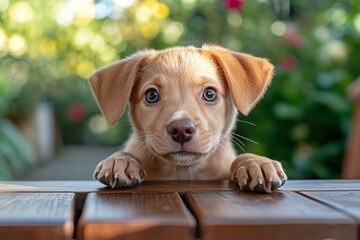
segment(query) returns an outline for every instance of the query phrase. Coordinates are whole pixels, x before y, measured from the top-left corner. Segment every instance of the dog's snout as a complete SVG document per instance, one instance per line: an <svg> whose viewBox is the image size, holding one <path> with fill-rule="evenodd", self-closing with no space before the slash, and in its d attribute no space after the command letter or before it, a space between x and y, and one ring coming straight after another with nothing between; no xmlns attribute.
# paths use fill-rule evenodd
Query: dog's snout
<svg viewBox="0 0 360 240"><path fill-rule="evenodd" d="M195 135L196 131L196 127L194 123L194 122L189 119L183 119L179 120L175 120L170 123L167 128L167 133L171 136L173 140L182 144L191 140L191 138Z"/></svg>

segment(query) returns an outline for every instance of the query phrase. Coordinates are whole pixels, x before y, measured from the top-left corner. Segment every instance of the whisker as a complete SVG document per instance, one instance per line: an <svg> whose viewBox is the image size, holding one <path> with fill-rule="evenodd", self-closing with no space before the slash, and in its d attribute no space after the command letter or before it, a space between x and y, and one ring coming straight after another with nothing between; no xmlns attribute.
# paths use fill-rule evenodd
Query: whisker
<svg viewBox="0 0 360 240"><path fill-rule="evenodd" d="M131 125L131 123L129 119L127 118L123 118L119 120L118 121L115 125Z"/></svg>
<svg viewBox="0 0 360 240"><path fill-rule="evenodd" d="M239 143L244 147L246 147L245 143L238 138L237 136L233 136L232 141L235 140L239 142L237 143Z"/></svg>
<svg viewBox="0 0 360 240"><path fill-rule="evenodd" d="M236 136L243 139L255 144L258 144L256 141L252 140L241 135L237 134L233 132L232 135L235 136Z"/></svg>
<svg viewBox="0 0 360 240"><path fill-rule="evenodd" d="M246 153L246 152L243 146L241 146L237 141L233 141L232 139L232 142L236 145L245 153ZM240 142L241 142L241 141L240 140Z"/></svg>
<svg viewBox="0 0 360 240"><path fill-rule="evenodd" d="M151 134L146 132L141 132L139 133L133 134L133 139L137 140L138 139L145 137L150 137L154 135L155 134Z"/></svg>
<svg viewBox="0 0 360 240"><path fill-rule="evenodd" d="M246 123L252 126L256 126L256 124L251 122L239 119L237 119L237 123L238 122Z"/></svg>

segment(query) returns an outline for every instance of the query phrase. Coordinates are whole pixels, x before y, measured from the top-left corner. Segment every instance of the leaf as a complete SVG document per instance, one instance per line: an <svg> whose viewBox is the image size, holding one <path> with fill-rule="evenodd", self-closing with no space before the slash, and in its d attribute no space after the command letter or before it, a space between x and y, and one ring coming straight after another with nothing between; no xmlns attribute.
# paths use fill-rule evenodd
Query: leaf
<svg viewBox="0 0 360 240"><path fill-rule="evenodd" d="M298 119L302 117L303 113L302 114L302 109L298 106L289 104L284 102L280 102L276 104L274 108L274 112L277 117L281 119Z"/></svg>
<svg viewBox="0 0 360 240"><path fill-rule="evenodd" d="M13 174L12 176L11 170L8 165L6 159L1 155L1 151L0 154L0 180L12 180L13 178Z"/></svg>
<svg viewBox="0 0 360 240"><path fill-rule="evenodd" d="M334 111L337 112L346 112L349 108L350 105L346 99L342 96L338 94L330 92L321 92L319 91L314 97L314 102L317 102L322 104L328 107Z"/></svg>
<svg viewBox="0 0 360 240"><path fill-rule="evenodd" d="M1 155L9 161L10 166L19 171L23 170L30 165L34 158L34 154L32 149L15 126L8 120L4 119L0 119L0 137L1 149L0 147Z"/></svg>

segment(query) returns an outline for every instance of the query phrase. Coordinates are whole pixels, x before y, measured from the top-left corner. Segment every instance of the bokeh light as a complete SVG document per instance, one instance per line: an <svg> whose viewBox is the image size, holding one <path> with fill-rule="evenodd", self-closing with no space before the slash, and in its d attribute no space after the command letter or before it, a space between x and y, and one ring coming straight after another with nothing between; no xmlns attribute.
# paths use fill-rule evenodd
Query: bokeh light
<svg viewBox="0 0 360 240"><path fill-rule="evenodd" d="M11 5L10 9L9 10L9 15L11 20L18 23L24 23L29 21L32 20L34 14L30 4L24 1L20 1Z"/></svg>
<svg viewBox="0 0 360 240"><path fill-rule="evenodd" d="M92 132L97 133L103 133L108 130L109 127L105 119L102 115L95 115L90 119L89 124L89 128L90 128Z"/></svg>
<svg viewBox="0 0 360 240"><path fill-rule="evenodd" d="M19 57L26 53L27 49L27 44L24 38L24 37L19 34L13 34L9 39L8 44L8 48L12 55L16 57Z"/></svg>
<svg viewBox="0 0 360 240"><path fill-rule="evenodd" d="M285 23L281 21L276 21L272 23L271 27L271 31L274 35L279 36L283 36L285 33L287 28Z"/></svg>

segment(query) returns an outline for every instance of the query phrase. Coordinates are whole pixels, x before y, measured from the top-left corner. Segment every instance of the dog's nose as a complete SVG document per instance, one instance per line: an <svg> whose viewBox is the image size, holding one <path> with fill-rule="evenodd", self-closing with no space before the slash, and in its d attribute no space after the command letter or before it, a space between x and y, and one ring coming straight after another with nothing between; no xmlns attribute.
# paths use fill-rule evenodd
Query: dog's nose
<svg viewBox="0 0 360 240"><path fill-rule="evenodd" d="M194 122L189 119L183 119L179 120L175 120L170 123L167 128L167 133L171 136L173 140L182 144L191 140L191 138L195 135L196 131L196 127L194 123Z"/></svg>

